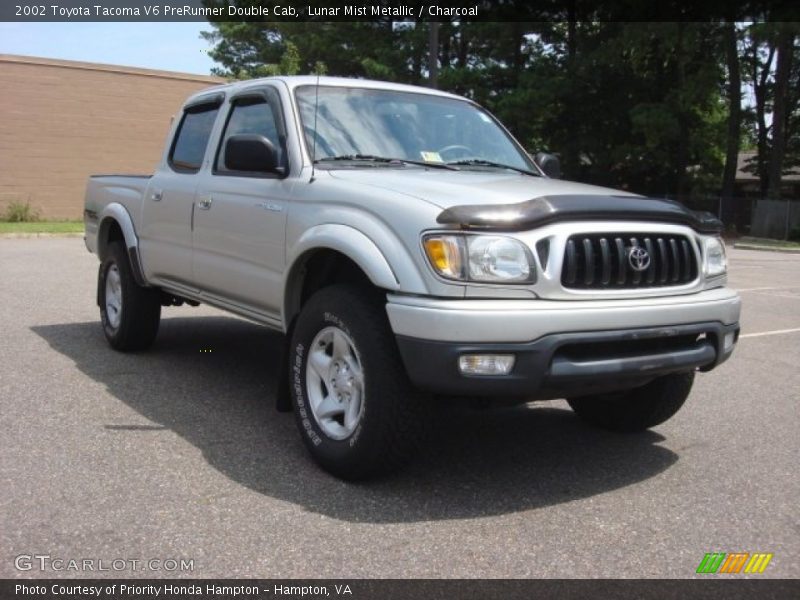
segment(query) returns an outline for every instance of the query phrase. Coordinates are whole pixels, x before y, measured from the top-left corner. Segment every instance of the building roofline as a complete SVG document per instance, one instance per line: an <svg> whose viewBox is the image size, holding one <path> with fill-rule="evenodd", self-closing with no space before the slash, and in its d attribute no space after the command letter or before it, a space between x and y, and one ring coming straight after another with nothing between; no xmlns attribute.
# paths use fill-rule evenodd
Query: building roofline
<svg viewBox="0 0 800 600"><path fill-rule="evenodd" d="M187 73L150 69L108 64L56 59L44 57L6 54L0 54L0 63L9 63L35 65L62 68L114 73L178 80L193 81L214 84L225 83L224 78Z"/></svg>
<svg viewBox="0 0 800 600"><path fill-rule="evenodd" d="M759 175L744 169L752 164L758 153L752 150L746 150L738 152L737 161L737 169L735 181L743 183L759 182ZM794 183L800 181L800 170L796 169L792 169L782 174L782 183Z"/></svg>

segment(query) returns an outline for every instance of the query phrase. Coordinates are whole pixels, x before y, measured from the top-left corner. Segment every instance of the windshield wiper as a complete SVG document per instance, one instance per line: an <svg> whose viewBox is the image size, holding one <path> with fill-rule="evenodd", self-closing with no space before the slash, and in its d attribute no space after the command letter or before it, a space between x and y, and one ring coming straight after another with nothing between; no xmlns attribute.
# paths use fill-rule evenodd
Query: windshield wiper
<svg viewBox="0 0 800 600"><path fill-rule="evenodd" d="M455 165L468 166L470 165L491 167L507 169L531 176L541 177L539 173L526 169L504 164L482 159L464 159L462 160L454 161L446 163L448 165Z"/></svg>
<svg viewBox="0 0 800 600"><path fill-rule="evenodd" d="M393 163L410 164L427 167L452 170L458 170L457 167L442 163L431 162L401 158L393 158L362 154L350 154L348 155L340 155L328 157L324 157L316 160L315 163L325 162L346 161L362 161L386 164Z"/></svg>

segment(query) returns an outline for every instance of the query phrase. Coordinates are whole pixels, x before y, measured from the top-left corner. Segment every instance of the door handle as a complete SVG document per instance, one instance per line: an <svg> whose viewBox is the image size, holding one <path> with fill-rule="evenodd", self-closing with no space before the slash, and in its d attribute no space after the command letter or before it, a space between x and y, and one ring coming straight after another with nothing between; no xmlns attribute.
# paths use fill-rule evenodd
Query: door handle
<svg viewBox="0 0 800 600"><path fill-rule="evenodd" d="M162 190L154 190L151 194L151 199L154 201L161 201L162 199L163 194Z"/></svg>
<svg viewBox="0 0 800 600"><path fill-rule="evenodd" d="M272 212L283 212L284 208L281 204L276 203L272 202L263 202L255 205L255 207L264 209L264 210Z"/></svg>
<svg viewBox="0 0 800 600"><path fill-rule="evenodd" d="M201 210L208 210L211 208L212 202L212 198L208 197L209 198L203 198L199 200L198 204L198 208Z"/></svg>

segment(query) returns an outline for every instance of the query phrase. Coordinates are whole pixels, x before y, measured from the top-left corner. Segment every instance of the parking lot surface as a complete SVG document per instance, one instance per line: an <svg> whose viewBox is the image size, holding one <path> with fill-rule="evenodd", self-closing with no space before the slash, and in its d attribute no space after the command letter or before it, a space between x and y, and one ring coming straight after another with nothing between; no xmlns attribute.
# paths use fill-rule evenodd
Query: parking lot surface
<svg viewBox="0 0 800 600"><path fill-rule="evenodd" d="M762 577L800 576L800 538L798 457L800 448L800 255L730 250L730 283L743 293L742 337L732 359L711 373L699 375L688 403L673 419L645 434L630 436L600 432L578 421L563 400L495 411L439 410L433 438L416 464L393 478L357 485L340 482L320 471L306 455L291 415L274 412L280 336L207 307L165 309L157 344L147 353L128 355L112 352L104 341L95 304L96 258L86 252L81 239L0 239L0 577L104 576L155 577L691 577L706 552L769 552L775 555ZM117 573L19 568L19 555L44 555L65 560L146 561ZM192 570L167 570L179 559L192 560Z"/></svg>

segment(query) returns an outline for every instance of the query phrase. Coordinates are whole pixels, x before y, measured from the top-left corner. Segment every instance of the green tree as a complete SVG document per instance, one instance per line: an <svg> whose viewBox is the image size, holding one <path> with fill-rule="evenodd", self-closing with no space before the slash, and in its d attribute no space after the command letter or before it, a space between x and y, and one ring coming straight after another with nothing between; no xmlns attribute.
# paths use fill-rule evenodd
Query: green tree
<svg viewBox="0 0 800 600"><path fill-rule="evenodd" d="M223 22L211 22L213 31L202 34L214 47L209 54L221 66L214 69L213 73L226 77L237 77L241 75L264 76L264 65L270 65L269 74L289 74L325 72L340 76L420 81L409 72L409 65L405 57L417 47L424 49L423 42L412 28L393 26L392 21L369 21L331 23L302 21L294 22ZM286 65L286 53L292 53L291 61ZM290 71L285 71L284 66L290 67Z"/></svg>
<svg viewBox="0 0 800 600"><path fill-rule="evenodd" d="M550 149L572 148L573 155L564 160L565 176L603 184L621 186L649 193L685 195L705 184L706 178L718 176L721 169L724 111L719 88L721 65L713 46L714 29L711 25L686 23L558 23L539 31L537 40L528 46L534 55L511 93L511 97L499 104L520 113L526 106L536 129L530 132L532 143L544 143Z"/></svg>

